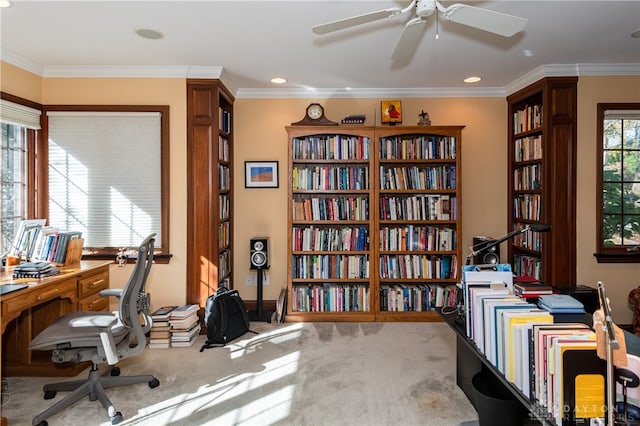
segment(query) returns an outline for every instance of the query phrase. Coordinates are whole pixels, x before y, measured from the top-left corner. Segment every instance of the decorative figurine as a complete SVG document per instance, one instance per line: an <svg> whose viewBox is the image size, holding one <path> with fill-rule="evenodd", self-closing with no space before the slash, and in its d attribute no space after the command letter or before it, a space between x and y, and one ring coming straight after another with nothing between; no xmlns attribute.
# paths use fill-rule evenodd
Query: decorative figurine
<svg viewBox="0 0 640 426"><path fill-rule="evenodd" d="M430 126L431 124L430 117L429 119L429 114L423 110L421 110L423 111L419 114L420 118L418 125Z"/></svg>

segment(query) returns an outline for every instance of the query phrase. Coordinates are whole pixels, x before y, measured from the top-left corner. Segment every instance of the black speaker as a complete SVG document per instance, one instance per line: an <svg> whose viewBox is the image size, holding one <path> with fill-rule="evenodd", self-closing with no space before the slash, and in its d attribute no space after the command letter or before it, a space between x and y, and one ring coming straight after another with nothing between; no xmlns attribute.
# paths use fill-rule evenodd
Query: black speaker
<svg viewBox="0 0 640 426"><path fill-rule="evenodd" d="M482 264L500 264L500 259L499 244L489 248L482 250L472 258L475 265ZM487 237L481 236L473 237L473 249L474 251L478 249L491 242L495 241L495 239Z"/></svg>
<svg viewBox="0 0 640 426"><path fill-rule="evenodd" d="M250 269L266 269L268 264L268 237L259 237L255 238L251 238L250 243Z"/></svg>

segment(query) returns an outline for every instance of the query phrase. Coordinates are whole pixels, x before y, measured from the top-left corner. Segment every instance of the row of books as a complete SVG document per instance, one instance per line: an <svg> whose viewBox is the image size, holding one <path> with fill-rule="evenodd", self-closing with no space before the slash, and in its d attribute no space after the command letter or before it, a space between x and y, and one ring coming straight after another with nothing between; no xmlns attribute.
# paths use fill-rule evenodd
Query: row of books
<svg viewBox="0 0 640 426"><path fill-rule="evenodd" d="M456 141L455 137L441 136L402 136L381 138L380 143L380 159L395 159L408 160L423 159L427 160L434 159L456 159Z"/></svg>
<svg viewBox="0 0 640 426"><path fill-rule="evenodd" d="M515 141L514 153L516 162L522 161L526 161L537 160L542 159L542 135L535 135L517 139Z"/></svg>
<svg viewBox="0 0 640 426"><path fill-rule="evenodd" d="M292 185L294 191L299 190L365 190L369 189L369 166L294 166L292 170Z"/></svg>
<svg viewBox="0 0 640 426"><path fill-rule="evenodd" d="M332 220L357 220L366 221L369 217L369 202L368 197L332 197L322 198L316 197L293 201L293 220Z"/></svg>
<svg viewBox="0 0 640 426"><path fill-rule="evenodd" d="M514 190L521 191L540 190L542 187L542 167L540 164L536 164L514 169Z"/></svg>
<svg viewBox="0 0 640 426"><path fill-rule="evenodd" d="M150 332L149 348L186 347L192 346L200 333L201 327L198 315L199 306L194 304L190 304L179 306L164 306L155 311L152 315L152 326Z"/></svg>
<svg viewBox="0 0 640 426"><path fill-rule="evenodd" d="M367 279L369 276L369 259L368 255L294 255L292 258L292 277L306 279L326 279L333 278L356 279Z"/></svg>
<svg viewBox="0 0 640 426"><path fill-rule="evenodd" d="M380 250L385 251L433 251L442 250L446 251L455 250L457 246L457 235L455 229L443 227L408 225L403 227L398 227L382 226L379 232L380 236Z"/></svg>
<svg viewBox="0 0 640 426"><path fill-rule="evenodd" d="M457 216L457 197L446 194L421 194L410 196L384 196L380 197L380 220L456 220Z"/></svg>
<svg viewBox="0 0 640 426"><path fill-rule="evenodd" d="M57 228L52 226L45 226L46 220L42 219L34 219L21 221L9 254L29 260L38 260L64 264L65 263L68 250L69 242L74 239L82 239L82 232L78 231L61 231Z"/></svg>
<svg viewBox="0 0 640 426"><path fill-rule="evenodd" d="M439 307L450 306L455 306L456 302L456 292L457 288L454 284L449 286L402 283L398 284L384 284L380 286L380 310L387 312L429 311Z"/></svg>
<svg viewBox="0 0 640 426"><path fill-rule="evenodd" d="M453 255L383 255L380 258L379 270L380 278L387 279L412 279L416 278L429 279L455 279L457 275L457 257Z"/></svg>
<svg viewBox="0 0 640 426"><path fill-rule="evenodd" d="M521 194L514 197L513 206L513 217L519 219L534 220L539 221L542 213L542 198L540 194Z"/></svg>
<svg viewBox="0 0 640 426"><path fill-rule="evenodd" d="M292 230L292 251L367 251L369 248L369 235L367 227L336 227L294 226Z"/></svg>
<svg viewBox="0 0 640 426"><path fill-rule="evenodd" d="M369 289L368 285L354 285L327 283L322 284L304 285L294 285L292 292L292 312L370 312Z"/></svg>
<svg viewBox="0 0 640 426"><path fill-rule="evenodd" d="M536 129L542 127L542 105L537 104L535 105L527 105L513 113L513 125L514 133L516 134Z"/></svg>
<svg viewBox="0 0 640 426"><path fill-rule="evenodd" d="M294 160L367 160L370 156L370 139L362 136L332 135L319 135L315 136L309 136L302 138L295 138L292 142L292 154Z"/></svg>
<svg viewBox="0 0 640 426"><path fill-rule="evenodd" d="M407 189L418 190L431 190L456 189L456 165L442 165L444 166L420 167L415 166L409 167L394 167L380 166L380 189L387 190L403 190Z"/></svg>

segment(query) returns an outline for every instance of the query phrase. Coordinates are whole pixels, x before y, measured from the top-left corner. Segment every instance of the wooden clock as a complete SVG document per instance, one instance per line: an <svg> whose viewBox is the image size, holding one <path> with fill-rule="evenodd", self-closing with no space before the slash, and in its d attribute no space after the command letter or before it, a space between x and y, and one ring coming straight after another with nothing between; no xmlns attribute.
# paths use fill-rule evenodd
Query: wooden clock
<svg viewBox="0 0 640 426"><path fill-rule="evenodd" d="M326 118L323 107L318 103L312 103L307 106L305 113L305 117L301 120L290 125L294 126L324 125L338 125L338 123L330 120Z"/></svg>

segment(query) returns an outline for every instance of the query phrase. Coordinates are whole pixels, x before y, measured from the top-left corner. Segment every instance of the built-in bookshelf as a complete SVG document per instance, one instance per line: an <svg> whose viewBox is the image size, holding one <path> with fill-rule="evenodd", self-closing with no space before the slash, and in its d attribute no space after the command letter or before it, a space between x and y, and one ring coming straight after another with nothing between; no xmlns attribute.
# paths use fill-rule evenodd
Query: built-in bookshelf
<svg viewBox="0 0 640 426"><path fill-rule="evenodd" d="M370 280L372 268L371 260L372 202L373 196L372 177L373 128L349 128L330 127L289 127L289 197L290 201L288 234L289 248L288 265L289 317L293 320L339 320L370 321L374 319L373 301L374 295Z"/></svg>
<svg viewBox="0 0 640 426"><path fill-rule="evenodd" d="M460 268L459 157L461 127L384 127L354 126L300 127L286 127L289 135L289 233L288 280L289 302L287 319L293 321L312 320L357 321L440 320L434 309L438 306L454 303L455 287Z"/></svg>
<svg viewBox="0 0 640 426"><path fill-rule="evenodd" d="M551 231L545 232L525 231L508 242L508 258L516 275L527 275L555 286L574 286L576 277L576 237L575 233L576 199L577 77L550 77L541 80L513 94L508 97L508 152L509 230L514 231L533 225L551 225Z"/></svg>
<svg viewBox="0 0 640 426"><path fill-rule="evenodd" d="M378 262L377 286L379 293L379 301L376 307L376 319L391 321L439 320L439 316L433 312L435 308L455 304L455 284L459 280L461 237L460 193L460 152L462 127L403 127L383 127L376 130L377 171L376 178L376 197L378 201L378 217L374 224L378 238L376 243Z"/></svg>
<svg viewBox="0 0 640 426"><path fill-rule="evenodd" d="M188 79L187 84L187 215L187 304L196 304L203 308L207 299L221 284L233 289L233 109L234 97L218 79Z"/></svg>

